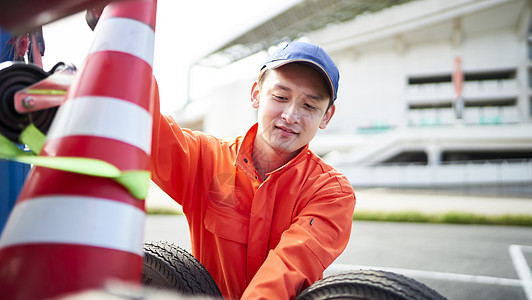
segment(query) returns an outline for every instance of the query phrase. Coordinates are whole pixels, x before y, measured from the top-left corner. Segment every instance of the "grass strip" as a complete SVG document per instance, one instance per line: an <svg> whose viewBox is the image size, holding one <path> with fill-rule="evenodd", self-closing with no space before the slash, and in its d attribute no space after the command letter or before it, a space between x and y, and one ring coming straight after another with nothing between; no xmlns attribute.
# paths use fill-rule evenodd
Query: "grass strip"
<svg viewBox="0 0 532 300"><path fill-rule="evenodd" d="M453 224L482 225L520 226L532 227L532 215L484 215L460 212L450 212L438 214L430 214L413 211L386 212L360 211L355 210L353 221L360 221L392 222L413 223ZM147 208L147 215L183 215L183 213L177 210L165 208Z"/></svg>
<svg viewBox="0 0 532 300"><path fill-rule="evenodd" d="M449 212L438 214L428 214L415 211L384 212L362 211L355 211L353 220L358 221L398 222L411 223L424 223L447 224L490 225L521 226L532 226L532 215L484 215L460 212Z"/></svg>
<svg viewBox="0 0 532 300"><path fill-rule="evenodd" d="M183 215L183 213L177 210L168 208L147 208L146 213L149 215Z"/></svg>

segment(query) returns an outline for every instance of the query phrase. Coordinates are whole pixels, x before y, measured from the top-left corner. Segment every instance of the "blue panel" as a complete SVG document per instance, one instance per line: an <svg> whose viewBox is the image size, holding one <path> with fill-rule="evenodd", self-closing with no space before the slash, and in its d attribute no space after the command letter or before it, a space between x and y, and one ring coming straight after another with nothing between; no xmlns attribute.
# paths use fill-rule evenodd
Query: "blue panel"
<svg viewBox="0 0 532 300"><path fill-rule="evenodd" d="M1 233L11 211L23 185L25 178L31 166L24 164L1 160L0 161L0 233ZM8 43L11 38L13 36L8 32L0 28L0 62L12 60L13 58L13 46Z"/></svg>
<svg viewBox="0 0 532 300"><path fill-rule="evenodd" d="M1 160L0 161L0 232L1 232L14 205L26 178L27 174L30 169L30 165Z"/></svg>
<svg viewBox="0 0 532 300"><path fill-rule="evenodd" d="M14 54L13 50L13 46L9 43L12 36L10 33L0 28L0 62L13 60L13 54Z"/></svg>

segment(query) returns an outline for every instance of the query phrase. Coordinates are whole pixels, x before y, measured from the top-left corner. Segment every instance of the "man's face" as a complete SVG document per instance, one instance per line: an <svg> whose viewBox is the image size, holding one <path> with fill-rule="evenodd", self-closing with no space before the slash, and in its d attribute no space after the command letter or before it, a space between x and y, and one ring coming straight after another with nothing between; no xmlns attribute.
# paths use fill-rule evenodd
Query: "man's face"
<svg viewBox="0 0 532 300"><path fill-rule="evenodd" d="M330 97L328 87L323 77L315 70L308 66L295 63L290 63L273 70L269 70L262 84L255 83L252 92L252 106L258 109L258 130L257 139L261 139L260 144L272 149L279 154L290 155L295 154L300 149L311 141L319 128L325 128L334 113L335 107L333 106L327 110Z"/></svg>

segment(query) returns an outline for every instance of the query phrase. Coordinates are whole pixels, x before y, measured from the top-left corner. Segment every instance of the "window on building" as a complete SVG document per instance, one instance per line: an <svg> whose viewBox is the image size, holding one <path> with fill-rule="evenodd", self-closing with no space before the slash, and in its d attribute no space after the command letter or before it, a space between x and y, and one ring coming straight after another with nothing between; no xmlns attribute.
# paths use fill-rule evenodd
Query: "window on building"
<svg viewBox="0 0 532 300"><path fill-rule="evenodd" d="M425 151L404 151L386 160L380 162L379 165L405 164L428 165L428 157Z"/></svg>
<svg viewBox="0 0 532 300"><path fill-rule="evenodd" d="M423 84L438 83L451 82L452 80L451 74L440 74L438 75L417 76L413 76L408 79L408 84L411 85Z"/></svg>
<svg viewBox="0 0 532 300"><path fill-rule="evenodd" d="M532 60L532 34L530 34L527 40L528 59L531 60Z"/></svg>
<svg viewBox="0 0 532 300"><path fill-rule="evenodd" d="M475 72L464 72L464 81L477 81L494 80L498 80L515 79L518 71L514 68L510 69L506 69L489 71Z"/></svg>
<svg viewBox="0 0 532 300"><path fill-rule="evenodd" d="M528 78L529 88L532 88L532 67L529 67L528 72Z"/></svg>
<svg viewBox="0 0 532 300"><path fill-rule="evenodd" d="M476 150L478 151L472 150L470 151L466 150L442 151L442 162L453 163L477 162L496 161L507 160L532 159L532 149L514 150L504 150L502 149L498 150L493 150L488 151Z"/></svg>
<svg viewBox="0 0 532 300"><path fill-rule="evenodd" d="M502 98L494 99L496 98L492 99L470 99L467 101L465 101L465 107L505 107L514 106L518 103L516 98Z"/></svg>

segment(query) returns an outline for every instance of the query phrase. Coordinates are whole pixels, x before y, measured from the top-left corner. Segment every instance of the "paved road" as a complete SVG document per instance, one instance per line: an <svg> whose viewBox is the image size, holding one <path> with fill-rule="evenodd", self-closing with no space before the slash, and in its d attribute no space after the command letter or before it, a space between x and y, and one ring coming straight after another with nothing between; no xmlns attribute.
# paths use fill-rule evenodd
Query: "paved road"
<svg viewBox="0 0 532 300"><path fill-rule="evenodd" d="M354 222L351 240L346 250L326 272L326 275L351 269L368 268L390 270L412 277L428 285L450 299L484 300L497 299L521 299L532 300L532 280L530 276L532 263L532 228L518 227L488 226L386 223L372 222ZM183 216L147 216L145 241L162 240L174 242L186 249L190 248L187 225ZM528 287L529 294L524 293Z"/></svg>
<svg viewBox="0 0 532 300"><path fill-rule="evenodd" d="M522 269L523 277L529 276L532 263L532 228L515 227L426 224L408 224L369 222L354 222L351 239L348 247L328 271L332 273L357 266L367 266L380 269L389 269L413 277L435 289L450 299L517 299L527 299L516 269ZM525 258L525 262L519 261L520 256Z"/></svg>

